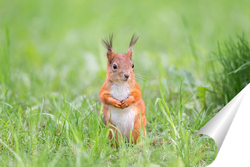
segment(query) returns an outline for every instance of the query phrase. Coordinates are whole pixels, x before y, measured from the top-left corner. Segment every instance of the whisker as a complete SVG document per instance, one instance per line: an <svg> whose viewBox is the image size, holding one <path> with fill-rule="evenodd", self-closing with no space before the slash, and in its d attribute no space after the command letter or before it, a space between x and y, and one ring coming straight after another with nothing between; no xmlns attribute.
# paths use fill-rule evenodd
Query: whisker
<svg viewBox="0 0 250 167"><path fill-rule="evenodd" d="M141 68L134 68L135 73L136 72L141 71L143 71L143 70L142 66Z"/></svg>

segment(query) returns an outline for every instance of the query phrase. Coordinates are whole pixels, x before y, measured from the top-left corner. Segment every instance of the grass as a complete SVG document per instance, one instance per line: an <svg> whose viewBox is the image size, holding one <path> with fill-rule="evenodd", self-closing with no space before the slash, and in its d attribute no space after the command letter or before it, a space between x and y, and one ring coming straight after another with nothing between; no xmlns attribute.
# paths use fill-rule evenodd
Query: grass
<svg viewBox="0 0 250 167"><path fill-rule="evenodd" d="M206 166L214 160L218 151L213 140L206 136L197 136L193 135L216 113L214 109L218 106L209 96L208 92L211 88L206 79L212 69L209 53L217 49L217 40L224 40L233 34L244 32L247 40L250 33L248 18L249 13L249 1L231 2L224 0L214 3L210 1L165 1L161 0L144 2L127 0L119 2L114 0L108 1L33 1L25 0L21 2L2 0L0 4L0 139L0 166L191 166ZM119 149L110 146L110 142L107 138L108 130L104 125L101 116L101 105L98 95L100 88L106 78L106 62L105 49L99 41L112 32L115 36L114 41L114 51L120 53L127 51L130 39L134 32L141 36L134 48L133 61L135 65L136 79L142 90L142 96L146 104L147 130L147 137L142 137L145 147L133 146L124 143ZM220 98L225 97L224 93L219 93ZM214 68L222 69L219 63Z"/></svg>
<svg viewBox="0 0 250 167"><path fill-rule="evenodd" d="M230 39L230 40L226 42L224 46L219 45L218 52L214 54L213 64L217 63L218 65L213 67L213 74L210 78L211 84L213 88L213 98L221 104L225 104L228 102L242 90L250 81L250 73L249 75L250 67L250 46L247 40L244 36L238 36L237 40Z"/></svg>

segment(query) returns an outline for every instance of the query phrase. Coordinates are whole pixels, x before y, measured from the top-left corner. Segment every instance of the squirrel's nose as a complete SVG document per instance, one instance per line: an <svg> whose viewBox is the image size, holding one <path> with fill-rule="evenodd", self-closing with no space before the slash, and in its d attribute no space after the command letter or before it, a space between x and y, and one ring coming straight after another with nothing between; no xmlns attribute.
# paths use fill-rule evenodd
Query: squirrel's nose
<svg viewBox="0 0 250 167"><path fill-rule="evenodd" d="M124 74L125 79L126 78L129 78L129 75L128 74Z"/></svg>

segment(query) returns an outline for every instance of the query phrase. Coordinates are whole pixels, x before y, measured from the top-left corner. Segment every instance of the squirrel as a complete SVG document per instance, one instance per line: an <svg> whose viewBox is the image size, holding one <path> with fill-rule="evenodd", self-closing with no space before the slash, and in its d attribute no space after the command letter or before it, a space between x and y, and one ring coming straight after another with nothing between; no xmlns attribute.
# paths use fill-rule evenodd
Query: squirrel
<svg viewBox="0 0 250 167"><path fill-rule="evenodd" d="M135 37L135 33L132 37L130 43L128 52L124 54L116 54L113 50L112 46L113 38L113 34L111 34L108 39L103 39L102 42L107 50L107 70L106 77L105 81L100 90L100 98L103 105L103 110L104 122L109 128L113 130L113 134L110 130L109 135L109 139L115 138L116 143L117 143L121 135L125 135L127 142L130 138L130 134L132 134L132 143L136 144L138 142L137 140L140 135L141 127L141 123L142 121L143 132L143 136L145 136L145 126L147 121L145 114L145 104L141 96L141 91L139 86L135 80L134 67L132 60L132 56L133 52L132 47L137 41L139 37Z"/></svg>

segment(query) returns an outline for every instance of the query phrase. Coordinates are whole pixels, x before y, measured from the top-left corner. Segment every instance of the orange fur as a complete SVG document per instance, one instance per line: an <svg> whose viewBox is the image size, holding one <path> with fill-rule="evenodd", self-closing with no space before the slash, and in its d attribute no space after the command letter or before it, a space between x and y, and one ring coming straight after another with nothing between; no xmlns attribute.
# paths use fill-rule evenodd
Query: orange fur
<svg viewBox="0 0 250 167"><path fill-rule="evenodd" d="M117 54L113 52L112 43L112 35L109 40L102 40L107 49L107 56L108 60L107 67L107 76L105 81L103 85L100 90L100 98L103 104L103 110L104 120L107 126L115 132L115 137L110 131L109 136L110 140L114 137L116 141L118 141L120 136L122 132L118 132L119 128L124 132L128 139L128 131L132 131L133 143L136 144L141 132L141 121L142 123L143 131L143 135L145 135L145 127L146 123L145 110L145 105L142 99L141 95L141 91L139 86L136 82L133 68L132 55L132 47L138 39L133 36L130 43L129 50L126 54ZM121 122L123 121L129 121L127 122ZM127 129L131 127L131 129ZM112 127L115 126L116 128Z"/></svg>

